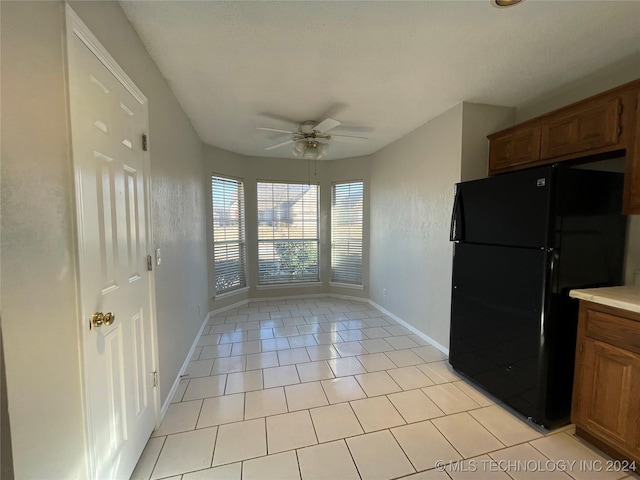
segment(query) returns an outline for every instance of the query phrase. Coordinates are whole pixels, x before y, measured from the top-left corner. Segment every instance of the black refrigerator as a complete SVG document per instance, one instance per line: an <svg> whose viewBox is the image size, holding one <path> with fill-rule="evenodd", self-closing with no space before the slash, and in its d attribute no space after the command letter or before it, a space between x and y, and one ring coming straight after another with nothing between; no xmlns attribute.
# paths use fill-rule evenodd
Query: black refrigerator
<svg viewBox="0 0 640 480"><path fill-rule="evenodd" d="M450 239L454 242L450 344L449 361L455 369L536 424L551 429L568 423L570 414L578 303L567 295L570 289L622 285L626 222L621 212L623 174L562 167L553 165L456 184Z"/></svg>

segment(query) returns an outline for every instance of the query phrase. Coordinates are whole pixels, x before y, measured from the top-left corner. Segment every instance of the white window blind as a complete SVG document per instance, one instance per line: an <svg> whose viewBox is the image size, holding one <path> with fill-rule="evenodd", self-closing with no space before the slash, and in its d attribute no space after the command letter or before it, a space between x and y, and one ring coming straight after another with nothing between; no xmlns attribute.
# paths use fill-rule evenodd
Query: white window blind
<svg viewBox="0 0 640 480"><path fill-rule="evenodd" d="M259 285L265 285L319 281L318 185L312 185L258 182L257 186L258 220L258 261Z"/></svg>
<svg viewBox="0 0 640 480"><path fill-rule="evenodd" d="M363 215L363 181L343 183L334 183L332 187L331 210L331 256L332 282L358 285L362 285Z"/></svg>
<svg viewBox="0 0 640 480"><path fill-rule="evenodd" d="M214 263L216 287L216 293L223 293L246 287L245 218L243 180L218 176L212 176L213 231L214 241Z"/></svg>

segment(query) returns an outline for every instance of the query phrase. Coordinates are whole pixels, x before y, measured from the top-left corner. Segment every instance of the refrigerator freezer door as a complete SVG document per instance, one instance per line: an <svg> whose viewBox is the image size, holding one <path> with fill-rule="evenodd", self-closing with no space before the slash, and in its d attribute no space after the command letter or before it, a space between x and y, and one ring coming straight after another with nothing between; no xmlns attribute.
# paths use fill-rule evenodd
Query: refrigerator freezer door
<svg viewBox="0 0 640 480"><path fill-rule="evenodd" d="M456 207L453 212L452 225L452 239L466 242L493 245L532 247L553 247L551 230L554 220L551 216L556 171L552 166L507 174L458 184L456 194ZM453 236L454 226L458 234Z"/></svg>
<svg viewBox="0 0 640 480"><path fill-rule="evenodd" d="M548 281L551 253L541 249L531 249L458 243L455 247L453 270L452 310L450 344L450 364L490 392L517 410L540 423L544 422L539 409L544 380L541 376L541 365L544 361L544 338L545 286Z"/></svg>

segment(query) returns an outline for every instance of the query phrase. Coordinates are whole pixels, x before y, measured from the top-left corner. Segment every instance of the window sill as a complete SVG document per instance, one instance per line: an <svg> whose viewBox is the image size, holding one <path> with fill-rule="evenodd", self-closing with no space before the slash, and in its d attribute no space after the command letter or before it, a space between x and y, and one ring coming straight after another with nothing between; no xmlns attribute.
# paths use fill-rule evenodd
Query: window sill
<svg viewBox="0 0 640 480"><path fill-rule="evenodd" d="M243 293L245 293L249 291L249 287L248 286L239 289L230 291L215 295L214 300L218 300L222 299L236 295Z"/></svg>
<svg viewBox="0 0 640 480"><path fill-rule="evenodd" d="M302 282L298 283L281 283L273 284L257 285L256 288L258 290L281 289L296 288L302 288L317 287L322 286L322 282Z"/></svg>
<svg viewBox="0 0 640 480"><path fill-rule="evenodd" d="M364 290L364 285L349 284L336 282L331 282L330 281L329 286L334 287L345 288L359 290Z"/></svg>

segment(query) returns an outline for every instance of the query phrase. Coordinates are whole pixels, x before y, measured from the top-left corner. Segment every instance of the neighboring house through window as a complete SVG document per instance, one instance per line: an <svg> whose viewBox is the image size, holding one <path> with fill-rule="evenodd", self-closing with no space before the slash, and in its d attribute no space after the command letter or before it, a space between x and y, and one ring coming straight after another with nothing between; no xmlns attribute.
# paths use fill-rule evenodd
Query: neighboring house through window
<svg viewBox="0 0 640 480"><path fill-rule="evenodd" d="M214 264L216 288L216 294L229 292L246 287L245 211L244 206L244 189L242 180L233 178L213 175L212 181L213 230L214 246Z"/></svg>
<svg viewBox="0 0 640 480"><path fill-rule="evenodd" d="M332 184L331 209L331 265L332 273L331 282L362 286L363 231L363 181L353 181L349 182Z"/></svg>
<svg viewBox="0 0 640 480"><path fill-rule="evenodd" d="M319 281L319 265L318 186L292 183L277 183L257 182L258 233L258 263L259 285L313 282Z"/></svg>

